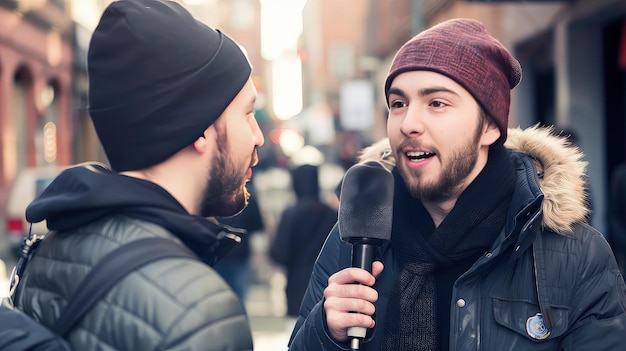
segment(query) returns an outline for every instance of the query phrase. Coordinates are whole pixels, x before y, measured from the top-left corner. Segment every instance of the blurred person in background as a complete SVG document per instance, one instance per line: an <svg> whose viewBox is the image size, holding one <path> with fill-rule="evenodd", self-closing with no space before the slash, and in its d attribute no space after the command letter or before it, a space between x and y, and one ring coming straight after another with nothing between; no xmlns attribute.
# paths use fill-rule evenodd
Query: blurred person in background
<svg viewBox="0 0 626 351"><path fill-rule="evenodd" d="M52 326L87 273L106 255L119 247L143 238L160 237L195 252L198 259L178 258L162 259L142 267L124 278L89 310L67 337L75 350L252 350L252 337L248 317L236 294L211 266L236 244L236 234L206 217L233 216L245 207L249 197L245 184L252 176L251 168L257 163L257 148L265 142L254 116L256 90L251 78L251 66L240 46L226 35L194 19L189 12L176 2L151 0L114 1L106 8L91 38L88 54L90 115L111 167L89 163L66 170L26 209L26 217L31 223L46 219L50 230L27 265L14 297L16 307L48 327Z"/></svg>
<svg viewBox="0 0 626 351"><path fill-rule="evenodd" d="M358 153L362 150L363 146L355 132L347 131L340 131L336 139L337 149L337 159L340 166L345 170L349 169L352 166L358 161Z"/></svg>
<svg viewBox="0 0 626 351"><path fill-rule="evenodd" d="M609 233L609 239L622 273L622 275L626 274L626 163L622 163L614 169L611 175L609 205L608 211Z"/></svg>
<svg viewBox="0 0 626 351"><path fill-rule="evenodd" d="M251 278L252 280L250 263L252 252L251 241L253 236L263 234L265 228L259 204L255 196L251 196L245 209L240 213L234 216L219 218L219 222L234 228L242 229L245 231L241 236L241 242L214 266L215 270L220 274L237 294L242 302L246 302ZM255 194L253 183L251 180L247 186L248 190L251 194Z"/></svg>
<svg viewBox="0 0 626 351"><path fill-rule="evenodd" d="M470 350L597 350L610 351L622 349L626 343L626 287L605 237L586 223L585 166L581 153L550 128L508 129L511 90L521 81L521 65L478 21L469 19L451 19L425 30L405 43L393 58L384 89L389 111L387 122L388 138L364 150L360 160L382 162L392 173L395 185L391 238L379 248L379 260L373 263L372 272L351 266L352 244L343 241L336 225L318 256L288 347L294 351L331 350L395 351ZM347 335L351 327L367 328L363 338ZM366 222L372 218L353 218Z"/></svg>
<svg viewBox="0 0 626 351"><path fill-rule="evenodd" d="M272 260L286 269L286 280L287 316L296 318L307 286L315 260L328 234L337 220L337 210L328 205L320 200L319 167L314 165L305 164L291 170L292 185L296 198L296 203L284 210L278 223L276 235L270 247L269 255Z"/></svg>

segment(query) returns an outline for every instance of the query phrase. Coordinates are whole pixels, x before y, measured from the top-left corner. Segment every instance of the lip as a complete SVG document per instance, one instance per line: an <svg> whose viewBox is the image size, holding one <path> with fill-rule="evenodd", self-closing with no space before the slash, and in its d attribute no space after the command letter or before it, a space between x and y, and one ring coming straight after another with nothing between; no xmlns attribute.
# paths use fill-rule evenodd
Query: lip
<svg viewBox="0 0 626 351"><path fill-rule="evenodd" d="M411 169L422 169L424 168L433 161L434 157L430 157L416 161L410 159L406 154L407 153L402 153L402 158L407 167ZM410 151L415 152L415 149Z"/></svg>
<svg viewBox="0 0 626 351"><path fill-rule="evenodd" d="M412 147L404 147L406 148L402 148L402 152L406 154L406 153L413 152L417 152L430 153L432 152L424 149Z"/></svg>

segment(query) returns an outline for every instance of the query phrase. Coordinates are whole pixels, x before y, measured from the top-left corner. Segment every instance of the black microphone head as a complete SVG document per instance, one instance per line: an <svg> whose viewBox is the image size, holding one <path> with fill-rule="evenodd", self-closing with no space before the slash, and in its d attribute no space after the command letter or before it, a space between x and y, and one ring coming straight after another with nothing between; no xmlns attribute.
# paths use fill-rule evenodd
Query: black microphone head
<svg viewBox="0 0 626 351"><path fill-rule="evenodd" d="M394 189L394 180L392 175L381 163L374 161L356 164L347 170L341 186L338 222L340 236L343 241L350 241L368 239L389 240L391 236Z"/></svg>

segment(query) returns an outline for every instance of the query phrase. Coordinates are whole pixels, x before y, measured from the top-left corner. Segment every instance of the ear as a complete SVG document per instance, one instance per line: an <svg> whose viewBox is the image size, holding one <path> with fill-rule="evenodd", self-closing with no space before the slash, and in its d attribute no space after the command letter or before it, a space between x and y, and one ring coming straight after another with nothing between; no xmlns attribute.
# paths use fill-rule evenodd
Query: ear
<svg viewBox="0 0 626 351"><path fill-rule="evenodd" d="M483 128L481 139L481 145L489 146L496 142L500 138L501 132L498 126L491 118L487 118L485 124Z"/></svg>
<svg viewBox="0 0 626 351"><path fill-rule="evenodd" d="M212 137L209 129L212 127L210 127L203 131L203 132L194 142L192 145L195 150L202 153L206 151L209 146L209 141L208 139Z"/></svg>

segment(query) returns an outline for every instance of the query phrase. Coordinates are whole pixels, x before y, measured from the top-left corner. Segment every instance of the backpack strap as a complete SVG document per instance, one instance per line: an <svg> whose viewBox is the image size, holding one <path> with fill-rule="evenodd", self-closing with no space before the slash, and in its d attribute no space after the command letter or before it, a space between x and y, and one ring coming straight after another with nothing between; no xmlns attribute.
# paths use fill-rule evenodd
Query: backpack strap
<svg viewBox="0 0 626 351"><path fill-rule="evenodd" d="M198 257L186 247L170 239L153 237L138 240L125 244L106 255L94 266L81 283L69 300L68 304L55 324L51 329L60 336L65 336L95 303L109 291L114 285L128 274L149 263L164 258L183 258L198 259Z"/></svg>

